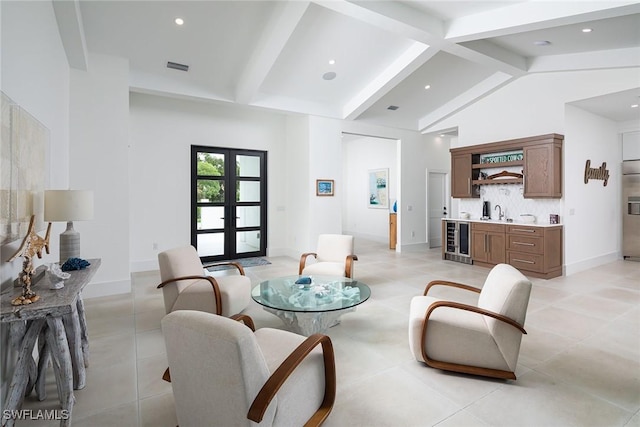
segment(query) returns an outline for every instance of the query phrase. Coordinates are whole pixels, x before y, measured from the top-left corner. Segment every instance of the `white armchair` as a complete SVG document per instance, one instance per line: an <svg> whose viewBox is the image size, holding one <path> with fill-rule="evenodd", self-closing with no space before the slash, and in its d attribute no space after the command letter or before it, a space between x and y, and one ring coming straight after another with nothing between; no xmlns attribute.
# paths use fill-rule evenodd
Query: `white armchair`
<svg viewBox="0 0 640 427"><path fill-rule="evenodd" d="M178 310L199 310L228 317L241 312L250 305L251 280L245 276L243 267L236 263L226 262L203 265L200 260L196 250L193 246L184 246L165 251L158 254L159 268L162 282L157 287L163 290L164 303L166 313ZM216 277L207 274L205 268L214 265L226 265L236 268L239 274L232 274Z"/></svg>
<svg viewBox="0 0 640 427"><path fill-rule="evenodd" d="M325 234L321 234L318 238L317 248L316 252L302 253L300 260L298 275L323 275L353 278L353 264L358 258L354 253L354 237L349 235ZM315 257L315 263L306 263L309 256Z"/></svg>
<svg viewBox="0 0 640 427"><path fill-rule="evenodd" d="M336 383L333 347L329 336L316 334L306 338L287 331L265 328L252 332L250 318L243 315L233 316L246 321L250 328L235 320L202 312L184 310L170 313L162 319L162 330L165 341L171 378L164 378L171 382L179 425L183 427L214 425L225 426L249 426L259 422L261 426L317 426L322 424L331 411L335 400Z"/></svg>
<svg viewBox="0 0 640 427"><path fill-rule="evenodd" d="M506 379L516 379L515 372L522 336L527 332L523 329L532 284L526 277L511 265L499 264L492 268L481 289L454 282L436 280L428 283L423 296L414 297L411 302L409 324L409 340L410 348L416 360L425 362L429 366L440 369ZM479 293L477 306L436 299L426 295L435 286L449 286L472 292Z"/></svg>

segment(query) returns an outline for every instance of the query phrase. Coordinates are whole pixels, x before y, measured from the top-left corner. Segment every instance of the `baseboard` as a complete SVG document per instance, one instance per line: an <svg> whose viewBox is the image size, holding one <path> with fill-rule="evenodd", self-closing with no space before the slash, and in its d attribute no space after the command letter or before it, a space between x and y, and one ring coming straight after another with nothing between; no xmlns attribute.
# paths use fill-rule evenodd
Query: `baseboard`
<svg viewBox="0 0 640 427"><path fill-rule="evenodd" d="M565 264L564 268L564 272L566 276L568 276L608 263L612 262L616 260L621 259L621 254L618 252L611 252L613 253L606 254L588 259L580 261L570 264Z"/></svg>
<svg viewBox="0 0 640 427"><path fill-rule="evenodd" d="M152 260L138 261L133 261L130 265L130 269L132 273L150 271L154 271L159 269L157 259L150 259Z"/></svg>
<svg viewBox="0 0 640 427"><path fill-rule="evenodd" d="M389 236L387 235L379 236L381 235L374 235L363 233L355 232L346 230L342 232L342 234L355 236L353 237L356 238L360 238L380 243L388 243L389 241Z"/></svg>
<svg viewBox="0 0 640 427"><path fill-rule="evenodd" d="M131 284L130 280L124 280L122 281L112 282L90 283L82 290L83 299L107 296L122 294L127 293L131 293Z"/></svg>
<svg viewBox="0 0 640 427"><path fill-rule="evenodd" d="M418 243L404 244L400 246L400 252L404 252L404 251L408 252L415 251L426 251L430 249L429 246L428 242L422 242Z"/></svg>
<svg viewBox="0 0 640 427"><path fill-rule="evenodd" d="M292 251L285 248L267 248L267 257L275 257L288 256L292 256ZM300 254L296 255L299 257ZM296 257L295 255L294 258Z"/></svg>

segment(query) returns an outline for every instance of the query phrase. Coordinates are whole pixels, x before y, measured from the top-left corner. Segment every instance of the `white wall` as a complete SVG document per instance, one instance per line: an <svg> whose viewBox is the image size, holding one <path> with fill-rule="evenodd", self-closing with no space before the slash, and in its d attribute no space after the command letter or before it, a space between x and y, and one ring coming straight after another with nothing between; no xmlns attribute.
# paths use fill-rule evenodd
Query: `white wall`
<svg viewBox="0 0 640 427"><path fill-rule="evenodd" d="M343 232L376 241L387 243L389 239L389 214L393 203L397 198L397 176L398 172L397 163L398 142L394 140L369 137L359 137L355 139L350 139L343 143L343 179L341 199L343 216L342 221ZM369 190L368 185L368 171L372 169L388 169L389 173L388 187L389 191L389 209L376 209L368 207Z"/></svg>
<svg viewBox="0 0 640 427"><path fill-rule="evenodd" d="M611 170L611 176L618 172L622 158L619 133L620 125L603 118L585 113L566 104L575 101L634 88L638 86L639 68L538 74L526 76L501 89L439 124L443 128L458 127L459 135L457 147L550 133L564 134L563 200L557 201L565 231L564 261L567 275L609 261L620 249L619 227L620 223L619 202L613 197L621 192L618 177L610 181L606 189L596 188L597 183L590 183L588 187L581 181L587 156L591 156L594 163L606 161ZM465 206L466 201L460 203L460 210ZM550 210L556 207L548 207L541 210ZM574 215L569 214L573 208Z"/></svg>
<svg viewBox="0 0 640 427"><path fill-rule="evenodd" d="M302 253L310 251L315 245L307 232L310 222L310 200L315 194L308 188L311 177L308 166L309 156L309 116L287 116L286 121L286 135L287 147L285 151L285 165L283 169L285 176L284 191L279 192L283 198L276 207L277 211L285 213L286 224L280 233L285 237L286 241L282 242L285 249L283 254L296 258ZM292 194L298 195L295 197L288 197Z"/></svg>
<svg viewBox="0 0 640 427"><path fill-rule="evenodd" d="M621 233L621 148L616 123L610 120L568 105L565 113L564 172L565 228L564 226L565 264L567 275L620 257ZM583 183L586 160L591 160L591 167L598 168L605 162L610 176L606 187L601 180L589 180L588 184Z"/></svg>
<svg viewBox="0 0 640 427"><path fill-rule="evenodd" d="M565 122L565 103L635 88L639 85L640 68L626 68L624 69L549 73L528 75L521 78L438 124L439 128L450 128L458 126L459 134L457 146L465 146L510 139L552 133L564 134Z"/></svg>
<svg viewBox="0 0 640 427"><path fill-rule="evenodd" d="M1 1L0 5L1 33L1 79L0 84L2 91L46 126L50 130L49 151L49 184L59 186L66 185L68 181L69 125L69 68L58 32L51 2L11 2ZM11 286L21 267L21 259L10 263L5 262L18 248L20 241L0 247L0 283L2 287ZM0 358L0 373L3 401L9 383L7 379L14 363L13 354L9 354L5 324L3 324ZM52 242L50 255L44 255L42 260L37 260L37 265L53 262L57 262L57 245Z"/></svg>
<svg viewBox="0 0 640 427"><path fill-rule="evenodd" d="M344 188L344 181L342 175L342 147L341 140L342 130L341 121L311 116L309 120L309 159L307 160L310 176L306 191L313 195L310 200L309 225L308 230L309 240L314 243L304 251L315 248L318 235L327 233L340 234L342 230L342 203L341 192ZM315 187L316 179L335 179L335 197L319 197L315 195ZM291 194L290 197L297 198L297 194Z"/></svg>
<svg viewBox="0 0 640 427"><path fill-rule="evenodd" d="M131 271L157 269L157 252L181 245L190 244L190 145L199 145L263 150L268 152L267 178L269 188L268 235L268 248L286 248L285 226L286 222L287 204L285 176L289 165L286 161L285 144L287 137L285 116L236 106L180 100L150 95L132 93L130 97L130 160L131 170L130 237ZM152 249L155 242L159 250Z"/></svg>
<svg viewBox="0 0 640 427"><path fill-rule="evenodd" d="M72 70L70 90L70 119L71 123L70 148L69 187L73 189L86 189L94 191L94 220L74 223L74 228L81 234L81 258L102 258L102 264L91 283L84 291L84 298L130 292L129 243L129 165L128 161L129 129L129 93L128 89L129 73L128 60L104 55L90 54L88 71Z"/></svg>

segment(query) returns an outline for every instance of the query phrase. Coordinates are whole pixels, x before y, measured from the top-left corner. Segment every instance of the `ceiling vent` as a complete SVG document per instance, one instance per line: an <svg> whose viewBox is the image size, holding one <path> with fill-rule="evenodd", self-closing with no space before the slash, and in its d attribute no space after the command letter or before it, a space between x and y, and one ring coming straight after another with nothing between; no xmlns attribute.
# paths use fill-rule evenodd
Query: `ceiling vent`
<svg viewBox="0 0 640 427"><path fill-rule="evenodd" d="M394 111L398 109L400 107L393 105L391 105L386 108L389 110Z"/></svg>
<svg viewBox="0 0 640 427"><path fill-rule="evenodd" d="M189 66L187 65L177 63L173 62L167 62L167 68L174 69L187 72L189 70Z"/></svg>

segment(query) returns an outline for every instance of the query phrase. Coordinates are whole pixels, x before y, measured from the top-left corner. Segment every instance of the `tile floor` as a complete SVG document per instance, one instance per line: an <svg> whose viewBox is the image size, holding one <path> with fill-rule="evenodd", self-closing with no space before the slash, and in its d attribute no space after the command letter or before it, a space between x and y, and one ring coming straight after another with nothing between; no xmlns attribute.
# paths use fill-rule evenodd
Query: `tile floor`
<svg viewBox="0 0 640 427"><path fill-rule="evenodd" d="M413 360L408 348L407 327L409 302L431 279L444 278L480 286L489 270L441 260L439 250L396 253L377 243L358 241L356 247L360 260L356 264L354 275L372 288L372 297L354 312L344 315L341 324L329 330L335 348L338 378L337 400L326 426L612 426L640 426L640 262L618 261L571 276L547 280L535 279L525 326L529 333L523 340L516 381L502 381L445 372L429 368ZM136 426L173 427L177 424L170 385L159 378L167 365L160 324L164 311L161 291L155 289L159 276L156 271L132 274L132 294L90 299L85 301L90 335L91 357L85 389L77 391L73 417L73 426ZM272 265L248 268L247 273L255 284L266 278L296 274L297 260L278 256L270 259ZM52 409L56 407L55 383L51 374L48 381L48 399L40 403L31 396L26 399L25 408ZM253 305L249 310L258 327L282 327L280 320ZM42 427L58 423L38 421L17 423Z"/></svg>

